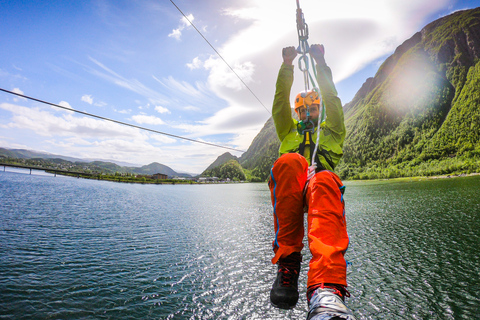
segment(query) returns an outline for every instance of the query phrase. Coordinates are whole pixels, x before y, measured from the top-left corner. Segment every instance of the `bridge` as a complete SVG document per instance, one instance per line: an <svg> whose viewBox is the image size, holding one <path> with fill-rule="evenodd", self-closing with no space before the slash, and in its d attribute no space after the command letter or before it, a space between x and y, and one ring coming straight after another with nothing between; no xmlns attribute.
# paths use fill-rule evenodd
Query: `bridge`
<svg viewBox="0 0 480 320"><path fill-rule="evenodd" d="M30 170L30 174L32 174L32 170L35 170L44 171L48 173L53 173L55 177L57 173L61 174L65 174L76 175L78 179L81 176L93 176L97 174L81 172L72 171L64 170L49 168L44 168L36 166L31 166L15 164L7 163L0 163L0 168L1 166L5 167L3 171L6 171L6 167L10 167L28 169Z"/></svg>

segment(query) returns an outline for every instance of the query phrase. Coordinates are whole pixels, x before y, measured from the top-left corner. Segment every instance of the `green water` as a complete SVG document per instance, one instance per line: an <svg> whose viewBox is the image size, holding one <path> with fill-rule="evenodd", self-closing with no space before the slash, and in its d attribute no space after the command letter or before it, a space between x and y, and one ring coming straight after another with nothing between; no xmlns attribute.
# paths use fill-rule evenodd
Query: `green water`
<svg viewBox="0 0 480 320"><path fill-rule="evenodd" d="M359 182L347 183L348 196L347 209L349 213L349 229L352 243L349 254L353 265L348 274L354 295L349 303L359 316L373 319L480 319L480 204L480 177L461 178L415 181Z"/></svg>
<svg viewBox="0 0 480 320"><path fill-rule="evenodd" d="M309 252L304 248L304 260L300 278L300 301L295 309L287 311L276 309L269 304L269 291L275 277L276 267L269 262L272 256L273 220L269 192L266 184L196 185L136 185L68 178L0 172L0 319L305 319L307 306L305 295ZM418 181L348 182L345 197L350 246L345 258L352 263L348 270L350 297L347 303L359 319L480 319L480 199L479 195L480 177L461 178Z"/></svg>

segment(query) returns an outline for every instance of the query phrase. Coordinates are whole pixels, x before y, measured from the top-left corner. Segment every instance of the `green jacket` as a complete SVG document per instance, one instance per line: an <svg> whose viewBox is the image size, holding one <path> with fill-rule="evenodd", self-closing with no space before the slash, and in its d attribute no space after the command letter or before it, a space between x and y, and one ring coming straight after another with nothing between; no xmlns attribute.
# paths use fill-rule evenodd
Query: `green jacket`
<svg viewBox="0 0 480 320"><path fill-rule="evenodd" d="M321 124L321 128L318 149L327 151L334 165L333 169L321 154L319 154L319 159L325 169L333 170L340 160L343 154L342 148L346 132L344 120L343 108L334 85L330 68L325 65L317 65L317 80L326 110L326 120ZM281 142L279 151L280 155L292 152L299 152L299 145L304 141L304 136L298 132L297 127L298 121L292 117L292 111L289 99L293 78L294 65L290 65L282 64L277 78L276 89L272 110L272 114L276 129L277 134ZM309 148L305 148L304 155L310 166L311 158ZM312 143L316 143L317 135L317 128L315 128L315 132L312 139Z"/></svg>

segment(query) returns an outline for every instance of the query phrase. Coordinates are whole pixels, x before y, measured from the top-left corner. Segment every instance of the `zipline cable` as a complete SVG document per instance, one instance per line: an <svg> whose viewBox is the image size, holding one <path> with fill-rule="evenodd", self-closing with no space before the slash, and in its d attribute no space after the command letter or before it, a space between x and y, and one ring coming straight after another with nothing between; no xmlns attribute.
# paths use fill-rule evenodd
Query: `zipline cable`
<svg viewBox="0 0 480 320"><path fill-rule="evenodd" d="M173 1L174 0L170 0L170 1L184 17L190 24L200 35L208 44L223 61L228 67L236 76L251 93L256 99L264 108L265 110L271 114L270 110L268 110L262 102L257 96L243 80L234 70L222 56L215 48L206 38L197 28L192 22Z"/></svg>
<svg viewBox="0 0 480 320"><path fill-rule="evenodd" d="M311 163L316 169L316 164L315 157L317 153L319 143L321 124L325 118L325 106L321 94L319 94L319 90L309 70L309 61L306 53L310 54L310 59L312 67L314 71L315 79L317 75L316 72L315 62L309 51L310 47L308 43L309 34L308 25L305 21L304 15L300 5L299 0L296 0L297 9L296 12L296 16L297 32L299 41L299 45L296 51L301 54L300 58L298 60L298 64L300 71L302 71L304 76L305 92L306 93L310 90L309 79L313 87L312 90L316 92L320 99L319 110L320 113L317 122L317 137L314 150L311 156ZM309 121L310 114L309 109L309 105L305 105L305 98L304 100L304 105L306 108L307 121ZM303 61L303 67L301 66Z"/></svg>
<svg viewBox="0 0 480 320"><path fill-rule="evenodd" d="M217 147L231 150L244 153L246 151L224 146L197 140L184 137L163 132L143 127L112 119L100 116L85 112L65 107L49 102L28 96L18 93L4 89L0 88L0 92L1 91L31 100L66 110L78 113L103 120L135 128L151 132L168 136L189 141L199 143L206 145Z"/></svg>

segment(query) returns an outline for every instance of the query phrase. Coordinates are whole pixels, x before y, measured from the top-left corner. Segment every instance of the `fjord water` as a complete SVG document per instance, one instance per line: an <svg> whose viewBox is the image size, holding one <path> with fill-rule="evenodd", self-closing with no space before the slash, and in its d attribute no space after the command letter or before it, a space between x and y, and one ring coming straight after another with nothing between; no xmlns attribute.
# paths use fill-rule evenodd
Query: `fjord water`
<svg viewBox="0 0 480 320"><path fill-rule="evenodd" d="M304 260L300 280L300 302L294 310L284 311L273 308L269 302L269 292L277 269L271 264L272 212L267 184L167 185L141 185L5 172L0 172L0 319L306 319L305 285L309 254L304 248ZM480 312L480 199L479 195L480 177L417 181L348 182L345 196L350 246L346 256L351 264L348 273L351 296L347 302L359 319L478 319Z"/></svg>

